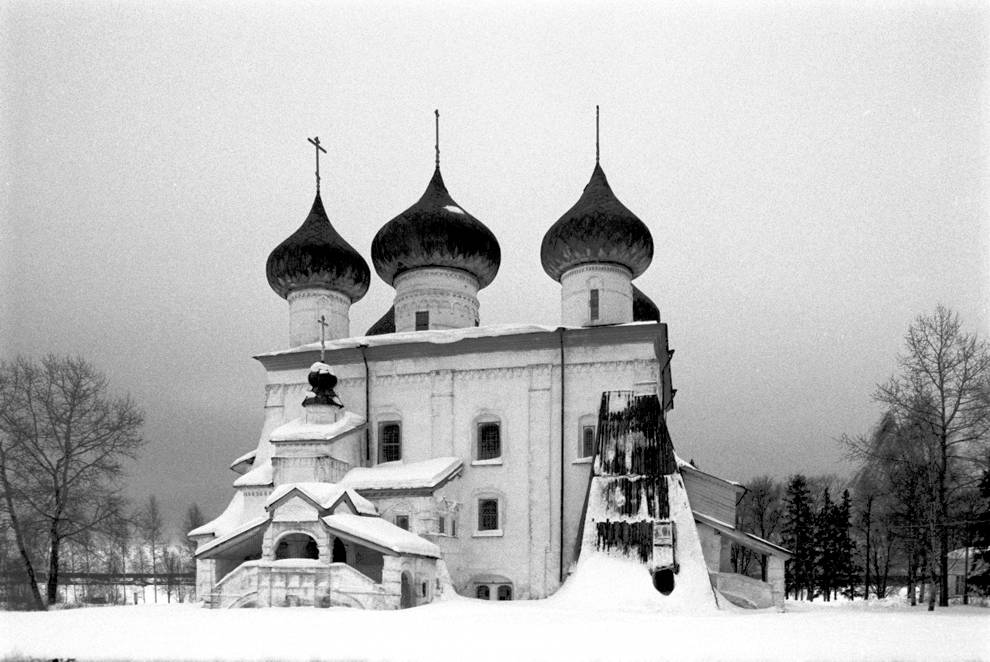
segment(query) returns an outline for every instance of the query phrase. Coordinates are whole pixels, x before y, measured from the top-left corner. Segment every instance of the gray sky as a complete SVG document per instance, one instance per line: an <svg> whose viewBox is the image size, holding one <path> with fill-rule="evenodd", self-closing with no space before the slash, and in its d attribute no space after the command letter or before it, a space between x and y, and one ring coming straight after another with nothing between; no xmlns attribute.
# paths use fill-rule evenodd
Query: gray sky
<svg viewBox="0 0 990 662"><path fill-rule="evenodd" d="M267 287L266 255L301 224L313 200L313 154L305 137L319 135L330 152L322 161L323 196L334 227L369 261L374 232L420 197L433 170L433 108L440 107L442 168L451 195L497 235L504 255L499 276L480 294L482 323L559 321L559 285L543 274L538 255L543 232L577 200L594 167L594 104L602 106L602 163L617 196L651 228L656 246L655 262L636 284L653 298L670 328L677 402L669 422L680 454L721 475L743 481L757 474L847 472L836 437L866 431L880 413L870 394L891 372L909 322L942 302L959 311L970 329L987 334L990 261L987 192L987 6L937 3L830 4L614 3L306 4L43 2L0 3L3 215L0 227L0 354L79 353L106 370L115 388L131 392L147 412L147 445L128 492L138 500L154 492L177 519L192 500L213 516L231 495L229 462L257 443L262 416L264 370L250 356L288 345L288 306ZM390 306L393 290L373 275L370 292L351 309L352 333L361 334Z"/></svg>

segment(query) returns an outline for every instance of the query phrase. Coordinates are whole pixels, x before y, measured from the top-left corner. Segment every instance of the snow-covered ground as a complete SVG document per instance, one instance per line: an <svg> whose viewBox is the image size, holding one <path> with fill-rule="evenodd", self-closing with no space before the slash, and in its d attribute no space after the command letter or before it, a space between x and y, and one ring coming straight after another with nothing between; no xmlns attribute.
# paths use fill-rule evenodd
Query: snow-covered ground
<svg viewBox="0 0 990 662"><path fill-rule="evenodd" d="M368 612L345 609L285 608L212 611L187 604L77 609L42 613L0 613L0 657L18 659L161 659L244 660L267 659L304 660L329 659L366 660L814 660L990 660L990 610L977 607L955 607L930 614L923 609L883 604L790 605L788 613L731 611L702 616L657 615L641 607L596 609L555 600L524 602L488 602L458 599L403 611Z"/></svg>

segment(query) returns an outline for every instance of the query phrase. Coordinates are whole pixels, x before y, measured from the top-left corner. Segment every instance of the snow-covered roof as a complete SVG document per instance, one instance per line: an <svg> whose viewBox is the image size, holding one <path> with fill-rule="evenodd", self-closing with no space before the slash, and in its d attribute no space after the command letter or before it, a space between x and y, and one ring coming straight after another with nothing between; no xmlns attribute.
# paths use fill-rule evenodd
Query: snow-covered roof
<svg viewBox="0 0 990 662"><path fill-rule="evenodd" d="M334 514L323 517L322 521L336 534L375 544L398 554L411 554L436 558L440 558L440 550L438 546L379 517L366 517L348 514Z"/></svg>
<svg viewBox="0 0 990 662"><path fill-rule="evenodd" d="M359 513L363 515L377 515L377 510L373 504L352 489L335 483L313 482L298 482L279 485L266 500L266 509L293 490L297 489L320 507L324 509L330 508L341 498L346 495Z"/></svg>
<svg viewBox="0 0 990 662"><path fill-rule="evenodd" d="M269 519L266 515L248 520L221 536L209 541L196 549L196 556L200 556L221 545L235 538L267 523Z"/></svg>
<svg viewBox="0 0 990 662"><path fill-rule="evenodd" d="M418 462L408 462L400 461L385 463L372 467L355 467L348 471L341 480L340 484L358 490L417 489L432 488L459 471L463 464L462 459L455 457L440 457Z"/></svg>
<svg viewBox="0 0 990 662"><path fill-rule="evenodd" d="M257 449L254 449L237 458L229 465L231 469L235 469L239 464L245 463L252 464L257 454Z"/></svg>
<svg viewBox="0 0 990 662"><path fill-rule="evenodd" d="M216 518L187 533L189 537L211 534L221 536L238 526L253 515L257 516L264 513L248 513L244 494L238 490L234 495L224 511Z"/></svg>
<svg viewBox="0 0 990 662"><path fill-rule="evenodd" d="M332 440L361 426L365 421L364 417L346 410L338 421L331 423L308 423L305 417L301 417L284 424L273 431L270 436L271 442L284 441Z"/></svg>
<svg viewBox="0 0 990 662"><path fill-rule="evenodd" d="M353 337L326 342L326 350L331 351L350 348L417 343L448 344L471 338L484 338L539 333L551 333L562 327L534 324L499 324L483 326L440 330L426 330ZM320 350L320 342L315 342L287 349L259 354L258 357L278 356ZM657 322L634 322L615 326L655 325ZM587 327L567 326L566 329L586 329Z"/></svg>
<svg viewBox="0 0 990 662"><path fill-rule="evenodd" d="M273 484L273 467L270 459L255 467L237 479L233 482L233 487L246 487L267 486Z"/></svg>
<svg viewBox="0 0 990 662"><path fill-rule="evenodd" d="M793 555L791 551L777 544L759 537L751 533L739 530L734 526L693 509L693 515L696 522L706 524L717 530L722 535L743 546L765 554L781 557L788 560Z"/></svg>
<svg viewBox="0 0 990 662"><path fill-rule="evenodd" d="M675 454L675 457L678 469L685 469L732 485L736 487L745 489L742 484L716 475L702 470Z"/></svg>

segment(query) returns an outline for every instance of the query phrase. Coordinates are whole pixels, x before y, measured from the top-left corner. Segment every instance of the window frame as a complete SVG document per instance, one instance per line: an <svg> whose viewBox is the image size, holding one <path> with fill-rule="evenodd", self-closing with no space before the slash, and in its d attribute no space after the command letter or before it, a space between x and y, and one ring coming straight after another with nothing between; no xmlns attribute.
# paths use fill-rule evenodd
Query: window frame
<svg viewBox="0 0 990 662"><path fill-rule="evenodd" d="M414 312L414 330L418 331L430 329L430 310L420 310Z"/></svg>
<svg viewBox="0 0 990 662"><path fill-rule="evenodd" d="M407 531L411 531L410 526L410 515L402 513L404 514L396 514L393 518L393 523L398 527L403 529ZM405 527L400 522L400 520L405 520Z"/></svg>
<svg viewBox="0 0 990 662"><path fill-rule="evenodd" d="M475 460L481 462L500 460L502 456L502 428L500 420L483 420L476 423L476 431ZM486 429L495 431L495 452L492 454L482 452L485 444L484 435Z"/></svg>
<svg viewBox="0 0 990 662"><path fill-rule="evenodd" d="M589 291L589 317L591 321L598 321L600 318L600 290L597 288L591 288Z"/></svg>
<svg viewBox="0 0 990 662"><path fill-rule="evenodd" d="M477 516L476 525L476 534L481 536L492 535L501 535L502 529L501 499L495 496L482 496L477 498L476 505ZM485 506L489 504L494 504L494 513L488 512L484 512ZM492 516L494 516L494 522L490 521ZM493 524L495 526L487 526Z"/></svg>
<svg viewBox="0 0 990 662"><path fill-rule="evenodd" d="M402 428L401 421L393 419L380 421L378 424L378 463L401 461L402 457ZM391 459L387 459L386 450L385 429L393 425L397 430L397 439L392 445L396 446L397 456Z"/></svg>

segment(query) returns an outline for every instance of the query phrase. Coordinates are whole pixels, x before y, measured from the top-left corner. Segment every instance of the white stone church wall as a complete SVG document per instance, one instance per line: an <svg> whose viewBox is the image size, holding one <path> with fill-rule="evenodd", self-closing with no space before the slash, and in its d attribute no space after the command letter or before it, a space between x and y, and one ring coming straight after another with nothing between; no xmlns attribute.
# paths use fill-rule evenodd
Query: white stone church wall
<svg viewBox="0 0 990 662"><path fill-rule="evenodd" d="M560 356L557 348L411 358L370 362L372 376L370 425L373 463L377 460L378 427L381 422L396 420L402 425L402 458L409 462L449 455L460 457L465 464L461 476L446 489L460 500L457 537L442 541L453 584L464 593L475 574L496 574L510 578L517 598L546 597L559 587L560 531ZM590 466L579 461L580 420L597 414L602 391L655 388L657 370L651 342L631 342L606 346L566 347L564 446L564 570L573 563ZM284 402L281 420L286 421L302 415L301 401L307 389L305 369L269 373L269 380ZM347 409L363 415L365 410L364 365L359 363L333 366L338 379L337 392ZM475 451L478 421L497 419L501 425L501 461L477 462ZM486 497L498 498L501 535L477 531L477 500ZM356 435L350 444L363 444L363 435ZM332 353L326 359L333 365Z"/></svg>

